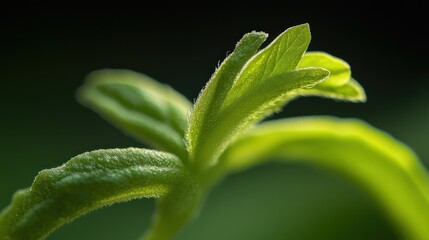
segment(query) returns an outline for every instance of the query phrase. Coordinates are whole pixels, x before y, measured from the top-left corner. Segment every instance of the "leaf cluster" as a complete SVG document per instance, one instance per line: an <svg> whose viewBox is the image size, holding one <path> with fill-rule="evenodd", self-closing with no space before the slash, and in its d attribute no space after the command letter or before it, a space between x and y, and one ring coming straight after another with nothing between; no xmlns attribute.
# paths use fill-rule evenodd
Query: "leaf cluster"
<svg viewBox="0 0 429 240"><path fill-rule="evenodd" d="M372 195L408 239L423 240L429 236L429 176L411 150L397 140L359 120L328 117L310 117L261 122L266 117L280 110L293 99L304 96L316 96L351 102L364 102L366 98L363 88L352 78L350 67L345 61L324 52L306 52L311 38L308 23L288 28L263 49L258 50L268 35L262 32L248 32L236 45L234 50L219 66L193 104L169 86L159 83L145 75L128 70L110 69L99 70L88 75L85 83L78 91L78 100L128 135L157 149L153 150L138 148L97 150L76 156L60 167L40 171L31 187L17 192L14 196L11 204L0 213L0 239L13 240L43 239L56 228L84 214L104 206L137 198L157 198L157 207L152 224L142 238L148 240L172 239L190 220L196 217L210 190L216 183L229 174L273 160L283 162L300 161L319 166L324 169L336 172L357 183Z"/></svg>

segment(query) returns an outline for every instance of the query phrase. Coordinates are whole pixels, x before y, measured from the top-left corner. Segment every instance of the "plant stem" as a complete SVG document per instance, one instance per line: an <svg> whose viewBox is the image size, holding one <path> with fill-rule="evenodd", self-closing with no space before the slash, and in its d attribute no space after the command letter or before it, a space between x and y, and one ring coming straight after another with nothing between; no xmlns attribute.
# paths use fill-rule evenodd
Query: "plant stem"
<svg viewBox="0 0 429 240"><path fill-rule="evenodd" d="M169 240L174 238L183 228L185 226L197 216L201 207L207 191L197 186L193 180L191 185L190 182L184 182L167 195L159 199L157 203L157 208L153 217L153 221L147 232L142 235L138 240Z"/></svg>

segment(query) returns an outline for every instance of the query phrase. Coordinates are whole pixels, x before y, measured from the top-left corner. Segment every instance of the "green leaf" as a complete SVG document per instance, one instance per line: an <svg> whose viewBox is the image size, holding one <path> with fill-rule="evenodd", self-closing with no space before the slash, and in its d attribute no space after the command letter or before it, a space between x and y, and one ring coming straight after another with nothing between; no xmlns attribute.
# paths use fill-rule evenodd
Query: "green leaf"
<svg viewBox="0 0 429 240"><path fill-rule="evenodd" d="M98 113L104 118L128 134L139 140L146 142L158 148L175 154L184 159L187 154L184 142L184 134L187 124L187 113L191 110L191 105L188 100L168 86L159 83L144 75L128 70L117 70L107 69L93 72L87 78L86 82L79 90L77 95L80 102Z"/></svg>
<svg viewBox="0 0 429 240"><path fill-rule="evenodd" d="M258 53L246 63L243 69L237 76L233 85L229 91L218 112L218 118L208 124L208 127L194 135L200 135L197 143L191 149L191 153L195 159L200 168L204 168L215 163L217 158L221 153L234 138L253 124L259 121L268 115L278 110L293 92L302 88L308 88L313 86L327 78L329 73L326 69L313 67L304 69L294 70L298 64L310 41L310 33L308 24L302 24L288 29L274 40L268 47Z"/></svg>
<svg viewBox="0 0 429 240"><path fill-rule="evenodd" d="M198 144L204 142L206 134L205 133L221 116L219 116L219 111L224 100L233 84L236 77L242 69L244 64L254 55L262 43L266 40L267 34L260 32L252 32L244 35L242 39L237 44L233 52L226 58L215 72L201 93L196 102L190 118L187 136L188 150L192 153L194 153L194 149L199 147Z"/></svg>
<svg viewBox="0 0 429 240"><path fill-rule="evenodd" d="M260 125L231 145L223 155L217 168L213 173L207 175L225 174L231 172L238 171L274 159L282 159L290 162L297 161L316 165L344 176L358 184L373 196L404 235L404 239L425 240L429 235L429 229L427 225L429 221L429 176L413 152L406 146L385 133L378 130L359 120L343 120L326 117L308 117L268 122Z"/></svg>
<svg viewBox="0 0 429 240"><path fill-rule="evenodd" d="M321 84L317 85L313 88L306 89L302 89L298 91L296 96L316 96L353 102L366 102L366 95L364 90L360 84L355 80L352 77L347 83L341 86L330 86L322 85L323 81Z"/></svg>
<svg viewBox="0 0 429 240"><path fill-rule="evenodd" d="M180 160L173 155L152 150L130 148L126 149L99 150L85 153L73 158L61 167L41 171L35 179L31 188L18 191L14 196L11 205L0 213L0 239L9 240L15 240L42 239L58 227L82 215L106 205L143 197L159 197L164 196L180 185L186 177L184 168Z"/></svg>
<svg viewBox="0 0 429 240"><path fill-rule="evenodd" d="M351 73L350 66L344 61L327 53L321 52L306 52L303 56L297 68L314 67L322 67L330 71L330 77L325 81L318 86L341 86L347 83L351 77Z"/></svg>
<svg viewBox="0 0 429 240"><path fill-rule="evenodd" d="M216 159L227 146L242 132L263 118L269 113L277 111L283 104L288 95L295 91L304 87L310 87L322 81L329 76L329 72L321 68L308 68L306 69L298 69L266 79L267 84L259 86L259 88L252 89L244 95L233 104L229 106L222 111L223 119L212 126L211 130L206 132L207 135L205 140L199 148L201 159L206 161ZM206 156L204 159L202 156Z"/></svg>
<svg viewBox="0 0 429 240"><path fill-rule="evenodd" d="M266 85L265 80L277 75L283 74L296 68L308 46L311 40L311 36L308 23L289 28L281 34L266 47L252 58L245 67L242 72L237 78L231 90L231 94L229 94L223 104L227 106L235 102L235 100L252 89L256 88L260 85Z"/></svg>
<svg viewBox="0 0 429 240"><path fill-rule="evenodd" d="M297 95L306 96L318 96L331 98L339 100L343 100L355 102L362 102L366 101L366 96L364 91L358 82L353 79L352 80L350 66L344 61L327 53L321 52L306 52L298 66L298 68L305 67L321 67L330 71L330 75L328 79L310 89L304 89L297 92Z"/></svg>

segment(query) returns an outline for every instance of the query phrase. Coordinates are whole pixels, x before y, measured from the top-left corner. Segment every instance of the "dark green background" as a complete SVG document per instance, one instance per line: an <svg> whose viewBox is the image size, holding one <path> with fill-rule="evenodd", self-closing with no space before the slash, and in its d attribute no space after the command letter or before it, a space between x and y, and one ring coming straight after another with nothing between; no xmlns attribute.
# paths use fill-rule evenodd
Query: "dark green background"
<svg viewBox="0 0 429 240"><path fill-rule="evenodd" d="M401 6L389 10L349 3L349 7L340 9L327 5L298 5L241 7L245 3L231 5L224 8L207 7L194 12L189 6L178 5L153 8L134 6L121 2L109 5L110 11L105 10L106 4L94 5L85 14L73 12L73 6L54 6L59 11L55 14L45 14L39 1L32 1L26 7L12 10L13 14L3 14L0 21L0 81L1 85L0 106L0 208L6 207L14 190L29 186L37 172L44 168L56 167L77 154L94 149L119 147L142 146L105 122L92 112L77 104L73 93L89 72L102 68L126 68L142 72L172 86L190 99L195 99L219 62L224 59L244 33L254 30L266 31L270 34L269 42L288 27L305 22L310 23L313 39L308 50L322 50L344 59L352 66L353 75L366 89L369 101L364 104L343 103L317 98L300 99L289 104L284 111L270 118L310 115L330 115L360 118L390 133L413 148L428 166L429 102L428 34L424 4ZM198 220L185 229L178 239L396 239L395 229L365 193L339 177L307 166L269 164L227 178L210 196ZM148 225L154 206L154 200L139 200L99 210L64 227L48 239L135 239Z"/></svg>

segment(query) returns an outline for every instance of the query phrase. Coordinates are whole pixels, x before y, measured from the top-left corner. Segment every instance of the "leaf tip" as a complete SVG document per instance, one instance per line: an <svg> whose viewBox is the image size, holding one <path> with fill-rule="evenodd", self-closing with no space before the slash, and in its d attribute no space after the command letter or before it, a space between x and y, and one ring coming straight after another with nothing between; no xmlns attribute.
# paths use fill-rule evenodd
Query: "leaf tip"
<svg viewBox="0 0 429 240"><path fill-rule="evenodd" d="M359 90L359 94L357 98L356 97L356 102L365 103L367 101L367 97L365 92L362 88L360 92Z"/></svg>
<svg viewBox="0 0 429 240"><path fill-rule="evenodd" d="M247 33L247 35L251 35L256 38L261 39L259 40L265 41L268 36L269 36L268 33L266 33L262 31L253 31L249 33Z"/></svg>
<svg viewBox="0 0 429 240"><path fill-rule="evenodd" d="M310 31L310 27L309 23L304 23L294 26L290 27L289 29L300 29Z"/></svg>
<svg viewBox="0 0 429 240"><path fill-rule="evenodd" d="M331 73L332 72L327 69L322 67L308 67L308 69L313 69L315 76L316 74L319 78L320 79L318 83L320 83L330 78Z"/></svg>
<svg viewBox="0 0 429 240"><path fill-rule="evenodd" d="M367 97L364 89L354 78L350 78L350 82L353 87L353 88L356 92L356 96L353 100L355 101L353 102L358 102L363 103L367 101Z"/></svg>
<svg viewBox="0 0 429 240"><path fill-rule="evenodd" d="M240 48L240 46L249 46L249 48L256 48L253 46L257 46L258 47L267 39L268 35L267 33L263 32L251 31L253 32L246 33L242 38L237 44L235 48L236 49Z"/></svg>

